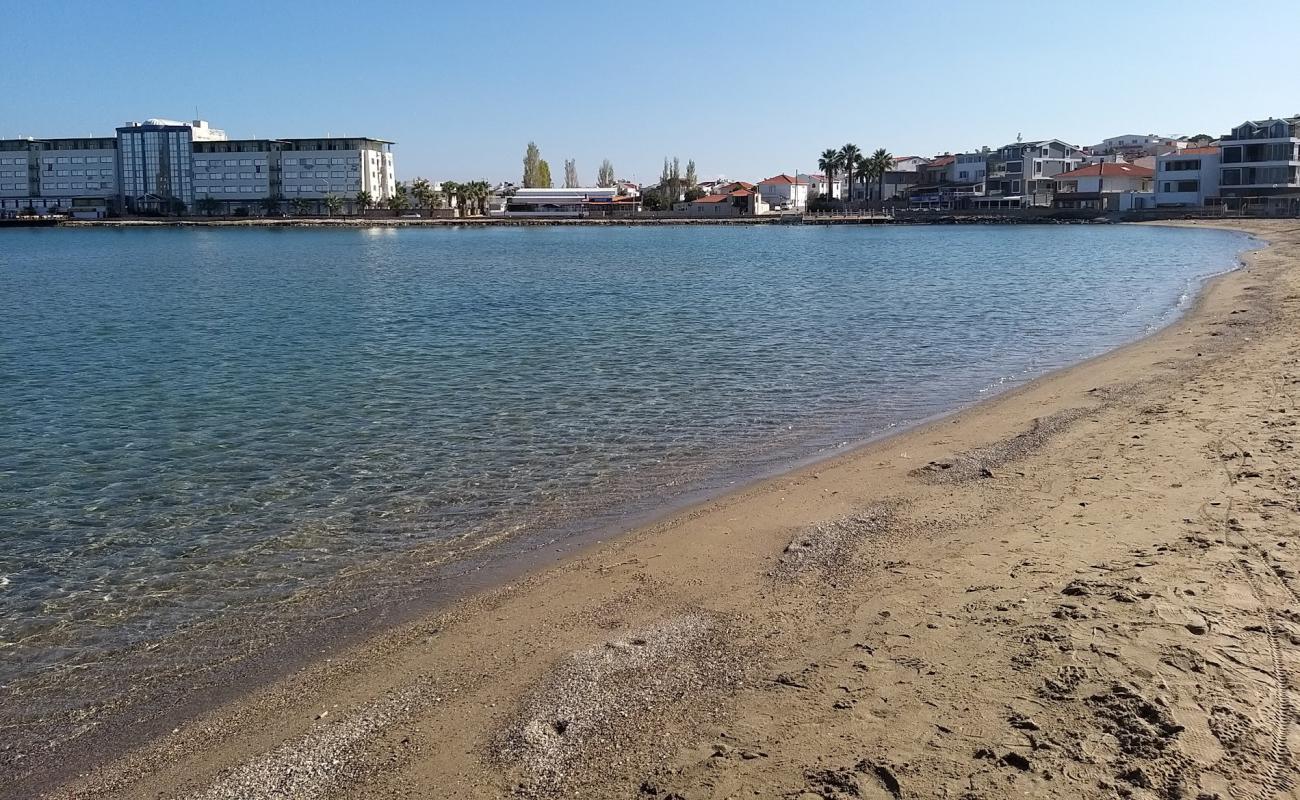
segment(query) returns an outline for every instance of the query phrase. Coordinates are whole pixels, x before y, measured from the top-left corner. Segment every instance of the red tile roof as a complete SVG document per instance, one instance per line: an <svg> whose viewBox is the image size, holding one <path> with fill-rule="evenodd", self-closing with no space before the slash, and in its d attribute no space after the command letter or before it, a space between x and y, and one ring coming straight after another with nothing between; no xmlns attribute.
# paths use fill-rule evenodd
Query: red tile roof
<svg viewBox="0 0 1300 800"><path fill-rule="evenodd" d="M1132 164L1116 162L1106 162L1098 164L1089 165L1068 172L1060 173L1053 177L1057 180L1088 177L1131 177L1136 178L1153 177L1154 173L1151 169Z"/></svg>
<svg viewBox="0 0 1300 800"><path fill-rule="evenodd" d="M691 202L700 203L717 203L724 202L730 199L730 195L720 194L715 194L711 195L707 195L699 198Z"/></svg>
<svg viewBox="0 0 1300 800"><path fill-rule="evenodd" d="M1207 155L1219 153L1220 149L1218 146L1205 146L1207 147L1186 148L1180 151L1174 151L1168 154L1172 156L1193 155Z"/></svg>
<svg viewBox="0 0 1300 800"><path fill-rule="evenodd" d="M761 181L759 185L807 185L807 181L796 178L786 174L781 174Z"/></svg>
<svg viewBox="0 0 1300 800"><path fill-rule="evenodd" d="M730 192L730 196L735 197L745 197L753 195L755 193L753 191L746 189L739 189L734 191Z"/></svg>

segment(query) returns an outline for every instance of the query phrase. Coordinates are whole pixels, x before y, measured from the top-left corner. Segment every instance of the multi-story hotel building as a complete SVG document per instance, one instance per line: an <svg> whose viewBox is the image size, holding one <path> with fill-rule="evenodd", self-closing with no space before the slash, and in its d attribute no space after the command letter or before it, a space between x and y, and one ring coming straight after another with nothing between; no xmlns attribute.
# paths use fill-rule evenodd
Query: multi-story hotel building
<svg viewBox="0 0 1300 800"><path fill-rule="evenodd" d="M1220 141L1219 194L1227 207L1290 214L1300 213L1300 116L1288 118L1248 121L1238 126Z"/></svg>
<svg viewBox="0 0 1300 800"><path fill-rule="evenodd" d="M0 216L29 210L101 217L109 213L263 213L297 200L313 211L324 211L327 198L337 197L347 210L355 210L357 196L365 191L376 206L397 192L391 142L363 137L333 137L301 139L232 140L203 121L184 122L154 119L119 127L114 138L0 140Z"/></svg>

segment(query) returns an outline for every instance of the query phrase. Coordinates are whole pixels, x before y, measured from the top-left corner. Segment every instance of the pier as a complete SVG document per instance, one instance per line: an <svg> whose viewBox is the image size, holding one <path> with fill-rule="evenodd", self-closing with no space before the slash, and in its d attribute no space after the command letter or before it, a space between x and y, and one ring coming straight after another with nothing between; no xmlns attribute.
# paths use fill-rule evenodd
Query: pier
<svg viewBox="0 0 1300 800"><path fill-rule="evenodd" d="M893 213L859 212L816 212L814 213L805 213L801 220L803 224L821 224L825 225L848 224L886 224L895 222Z"/></svg>

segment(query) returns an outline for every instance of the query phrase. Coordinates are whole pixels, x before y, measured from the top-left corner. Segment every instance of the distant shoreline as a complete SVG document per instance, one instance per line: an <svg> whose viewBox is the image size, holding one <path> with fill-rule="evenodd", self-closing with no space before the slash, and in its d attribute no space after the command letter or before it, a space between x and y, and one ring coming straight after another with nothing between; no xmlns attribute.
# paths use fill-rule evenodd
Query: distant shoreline
<svg viewBox="0 0 1300 800"><path fill-rule="evenodd" d="M1071 216L1016 217L995 215L959 216L937 214L931 218L906 218L868 221L846 220L824 220L805 222L798 218L771 216L715 218L553 218L549 219L477 217L458 219L295 218L289 219L248 218L244 219L117 219L61 221L51 227L70 228L97 227L122 228L179 228L202 227L253 228L394 228L417 227L468 227L663 226L698 226L844 225L867 226L890 225L1065 224L1113 224L1117 220Z"/></svg>

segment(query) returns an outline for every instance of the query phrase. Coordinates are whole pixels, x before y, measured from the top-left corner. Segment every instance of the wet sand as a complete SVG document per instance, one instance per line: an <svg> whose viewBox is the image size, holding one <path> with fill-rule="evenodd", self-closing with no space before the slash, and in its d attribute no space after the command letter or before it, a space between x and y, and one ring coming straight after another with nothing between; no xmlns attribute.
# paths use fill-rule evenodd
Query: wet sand
<svg viewBox="0 0 1300 800"><path fill-rule="evenodd" d="M48 794L60 798L612 797L669 798L788 797L1296 797L1296 677L1300 672L1300 456L1300 222L1237 223L1273 243L1238 271L1212 282L1188 316L1152 337L913 431L759 484L569 557L559 564L375 637L194 719ZM21 776L0 794L31 797Z"/></svg>

